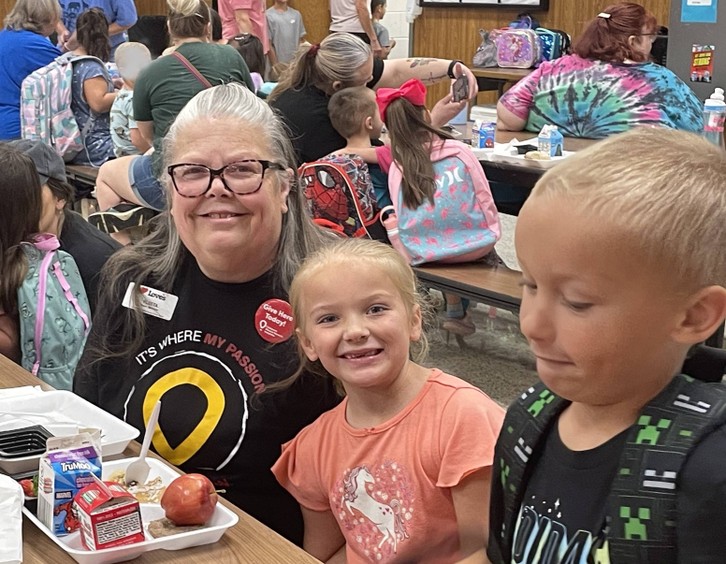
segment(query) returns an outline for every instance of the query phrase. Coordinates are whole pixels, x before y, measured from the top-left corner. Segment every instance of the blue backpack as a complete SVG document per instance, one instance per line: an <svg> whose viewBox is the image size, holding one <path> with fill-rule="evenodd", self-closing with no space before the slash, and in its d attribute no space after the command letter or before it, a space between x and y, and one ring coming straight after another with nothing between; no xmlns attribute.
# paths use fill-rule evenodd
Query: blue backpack
<svg viewBox="0 0 726 564"><path fill-rule="evenodd" d="M432 147L431 158L433 163L436 187L432 202L427 200L414 210L404 204L402 190L403 172L395 161L389 169L389 191L393 205L380 210L382 216L388 213L383 222L386 227L391 244L413 265L434 262L446 262L453 263L473 261L483 257L493 249L501 234L498 213L483 169L469 146L454 140L446 140Z"/></svg>
<svg viewBox="0 0 726 564"><path fill-rule="evenodd" d="M22 246L28 265L28 269L25 279L17 291L22 362L24 368L57 389L71 390L75 368L81 356L90 328L90 308L85 289L74 259L66 252L59 250L59 243L56 237L48 234L41 234L36 237L32 243L24 242Z"/></svg>

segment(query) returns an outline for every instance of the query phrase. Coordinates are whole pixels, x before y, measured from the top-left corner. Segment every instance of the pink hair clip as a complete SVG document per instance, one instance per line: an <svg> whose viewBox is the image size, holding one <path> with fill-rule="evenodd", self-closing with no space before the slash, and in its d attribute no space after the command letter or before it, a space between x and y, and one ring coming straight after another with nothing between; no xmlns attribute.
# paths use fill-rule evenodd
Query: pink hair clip
<svg viewBox="0 0 726 564"><path fill-rule="evenodd" d="M610 19L611 15L611 14L604 12L600 12L597 17L605 19Z"/></svg>

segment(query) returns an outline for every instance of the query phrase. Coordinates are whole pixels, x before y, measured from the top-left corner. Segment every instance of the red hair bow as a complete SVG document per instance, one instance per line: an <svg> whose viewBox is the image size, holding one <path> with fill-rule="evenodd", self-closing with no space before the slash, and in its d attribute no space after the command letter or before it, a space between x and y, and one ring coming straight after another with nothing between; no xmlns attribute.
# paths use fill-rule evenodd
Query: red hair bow
<svg viewBox="0 0 726 564"><path fill-rule="evenodd" d="M410 79L403 84L398 88L381 88L376 91L376 99L382 120L386 122L386 110L390 103L399 98L403 98L417 106L424 106L426 97L426 87L419 79Z"/></svg>

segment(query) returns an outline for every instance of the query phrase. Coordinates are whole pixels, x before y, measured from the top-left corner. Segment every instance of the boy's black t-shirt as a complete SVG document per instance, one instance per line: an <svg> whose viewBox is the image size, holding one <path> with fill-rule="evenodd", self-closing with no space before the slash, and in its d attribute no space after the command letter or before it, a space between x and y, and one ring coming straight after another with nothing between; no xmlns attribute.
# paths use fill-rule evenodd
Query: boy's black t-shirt
<svg viewBox="0 0 726 564"><path fill-rule="evenodd" d="M522 563L555 564L562 562L608 562L607 547L603 547L605 535L607 500L629 430L624 431L598 447L585 451L573 451L562 444L556 423L551 429L527 486L515 531L512 562Z"/></svg>

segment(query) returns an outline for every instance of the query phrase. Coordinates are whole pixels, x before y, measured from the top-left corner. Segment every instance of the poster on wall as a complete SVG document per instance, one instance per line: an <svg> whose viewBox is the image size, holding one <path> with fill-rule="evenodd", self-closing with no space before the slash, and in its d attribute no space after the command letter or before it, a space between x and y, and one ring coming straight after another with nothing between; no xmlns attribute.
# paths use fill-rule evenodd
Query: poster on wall
<svg viewBox="0 0 726 564"><path fill-rule="evenodd" d="M690 71L690 82L712 82L713 78L713 59L715 46L711 45L702 45L694 44L692 48L692 53Z"/></svg>
<svg viewBox="0 0 726 564"><path fill-rule="evenodd" d="M718 0L681 0L681 22L688 23L717 23L717 18Z"/></svg>

